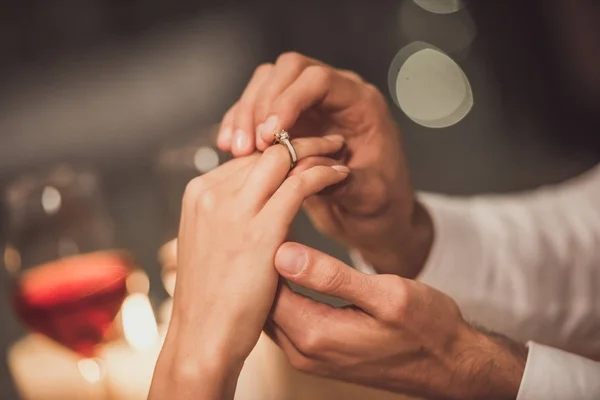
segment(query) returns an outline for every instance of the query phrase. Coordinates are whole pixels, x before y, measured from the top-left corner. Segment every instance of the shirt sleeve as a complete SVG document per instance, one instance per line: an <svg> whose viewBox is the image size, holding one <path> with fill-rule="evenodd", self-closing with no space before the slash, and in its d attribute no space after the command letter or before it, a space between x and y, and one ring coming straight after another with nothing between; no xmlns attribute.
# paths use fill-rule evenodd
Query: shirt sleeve
<svg viewBox="0 0 600 400"><path fill-rule="evenodd" d="M470 198L458 198L429 194L422 194L422 201L431 213L434 222L435 238L429 258L420 276L420 280L448 294L457 301L466 318L498 331L523 342L531 340L584 353L600 354L600 166L584 175L562 184L512 196L478 196Z"/></svg>
<svg viewBox="0 0 600 400"><path fill-rule="evenodd" d="M529 353L527 362L517 398L517 400L563 400L567 399L588 400L595 400L600 399L600 363L553 348L538 344L534 342L528 343Z"/></svg>
<svg viewBox="0 0 600 400"><path fill-rule="evenodd" d="M525 343L531 341L527 365L518 400L600 399L600 364L571 353L581 354L599 360L600 352L600 165L583 175L561 184L514 195L488 195L465 198L423 193L419 197L432 216L435 234L434 243L427 262L418 279L444 292L457 301L466 319ZM376 272L363 261L356 251L350 254L359 269L372 273ZM568 349L569 353L556 348Z"/></svg>

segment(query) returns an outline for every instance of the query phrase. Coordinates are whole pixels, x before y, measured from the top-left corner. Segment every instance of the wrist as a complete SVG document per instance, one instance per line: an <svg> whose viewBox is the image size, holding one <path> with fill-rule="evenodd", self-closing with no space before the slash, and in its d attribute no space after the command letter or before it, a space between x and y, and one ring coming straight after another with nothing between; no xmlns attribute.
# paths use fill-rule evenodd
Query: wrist
<svg viewBox="0 0 600 400"><path fill-rule="evenodd" d="M149 397L159 399L166 398L161 394L167 394L175 400L181 398L226 399L233 399L237 380L244 363L244 357L239 357L231 353L226 343L220 340L215 340L215 335L207 335L200 332L196 334L179 330L174 323L170 327L155 369L151 392L154 396Z"/></svg>
<svg viewBox="0 0 600 400"><path fill-rule="evenodd" d="M213 360L208 366L214 369L220 367L226 369L243 363L252 350L253 346L245 343L249 336L242 337L240 333L243 326L235 317L227 318L214 312L201 312L195 308L193 310L183 309L174 304L171 320L165 340L165 347L169 346L173 354L180 356L178 361L183 362L183 356L200 360Z"/></svg>
<svg viewBox="0 0 600 400"><path fill-rule="evenodd" d="M457 368L454 385L459 398L481 399L512 400L516 399L524 372L527 356L527 347L501 335L468 326L460 338L460 344L455 347L457 351L454 358Z"/></svg>

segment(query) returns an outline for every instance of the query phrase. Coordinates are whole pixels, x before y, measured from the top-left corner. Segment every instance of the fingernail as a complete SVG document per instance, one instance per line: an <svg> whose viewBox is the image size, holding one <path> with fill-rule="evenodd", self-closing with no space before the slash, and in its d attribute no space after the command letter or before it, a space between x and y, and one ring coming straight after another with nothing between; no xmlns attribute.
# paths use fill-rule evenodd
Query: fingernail
<svg viewBox="0 0 600 400"><path fill-rule="evenodd" d="M247 147L248 143L248 136L242 129L238 129L235 133L234 146L237 150L243 150Z"/></svg>
<svg viewBox="0 0 600 400"><path fill-rule="evenodd" d="M276 116L270 116L265 122L263 126L265 134L266 133L275 133L274 130L278 128L279 124L279 118Z"/></svg>
<svg viewBox="0 0 600 400"><path fill-rule="evenodd" d="M262 123L258 125L256 129L257 137L259 137L262 133L264 130L264 123L263 125Z"/></svg>
<svg viewBox="0 0 600 400"><path fill-rule="evenodd" d="M232 131L231 127L225 127L221 132L218 138L218 142L221 144L226 144L231 141L232 135Z"/></svg>
<svg viewBox="0 0 600 400"><path fill-rule="evenodd" d="M304 267L307 259L306 255L306 251L301 247L294 245L288 245L279 249L276 258L276 264L279 270L287 274L292 275L297 275Z"/></svg>
<svg viewBox="0 0 600 400"><path fill-rule="evenodd" d="M341 173L349 174L350 170L347 166L341 165L335 165L330 168L332 168Z"/></svg>
<svg viewBox="0 0 600 400"><path fill-rule="evenodd" d="M345 138L341 135L333 134L335 135L327 135L323 137L325 138L332 141L333 141L337 143L344 142L345 140Z"/></svg>

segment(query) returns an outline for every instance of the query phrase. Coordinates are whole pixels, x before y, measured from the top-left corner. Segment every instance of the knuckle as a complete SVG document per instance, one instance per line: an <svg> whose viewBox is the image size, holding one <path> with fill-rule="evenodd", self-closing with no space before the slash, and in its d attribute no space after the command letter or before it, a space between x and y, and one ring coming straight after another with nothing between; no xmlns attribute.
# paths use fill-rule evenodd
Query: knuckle
<svg viewBox="0 0 600 400"><path fill-rule="evenodd" d="M365 88L365 96L369 102L375 103L376 104L380 104L385 103L385 100L380 90L375 86L373 84L367 83L364 88Z"/></svg>
<svg viewBox="0 0 600 400"><path fill-rule="evenodd" d="M349 70L342 70L341 73L342 73L349 79L353 80L357 82L363 82L363 80L361 76L357 73L353 71Z"/></svg>
<svg viewBox="0 0 600 400"><path fill-rule="evenodd" d="M266 236L262 230L252 229L250 229L246 231L245 237L245 241L247 245L253 246L258 244L264 241L266 237ZM237 216L235 219L238 220Z"/></svg>
<svg viewBox="0 0 600 400"><path fill-rule="evenodd" d="M203 191L199 198L198 204L198 208L204 211L211 211L215 210L217 203L217 199L216 194L214 189L208 188Z"/></svg>
<svg viewBox="0 0 600 400"><path fill-rule="evenodd" d="M255 106L255 120L259 122L264 122L269 112L269 109L272 101L269 95L261 93L258 97Z"/></svg>
<svg viewBox="0 0 600 400"><path fill-rule="evenodd" d="M287 178L285 182L285 187L286 185L287 190L297 193L303 193L304 188L305 184L303 180L300 176L296 175L292 175Z"/></svg>
<svg viewBox="0 0 600 400"><path fill-rule="evenodd" d="M290 72L294 75L300 75L307 66L309 62L307 58L300 54L296 52L287 52L280 55L277 60L275 65L278 67Z"/></svg>
<svg viewBox="0 0 600 400"><path fill-rule="evenodd" d="M185 189L183 197L183 201L184 205L195 205L202 194L207 188L203 178L198 177L189 181Z"/></svg>
<svg viewBox="0 0 600 400"><path fill-rule="evenodd" d="M269 73L273 66L273 64L271 63L263 63L256 68L254 74L256 76L261 76L265 74Z"/></svg>
<svg viewBox="0 0 600 400"><path fill-rule="evenodd" d="M191 180L187 185L184 192L182 204L185 209L195 209L199 211L212 211L216 208L217 202L216 194L214 188L207 187L206 183L202 177L198 177Z"/></svg>
<svg viewBox="0 0 600 400"><path fill-rule="evenodd" d="M309 357L317 356L326 350L326 340L321 330L317 329L308 330L298 345L300 351Z"/></svg>
<svg viewBox="0 0 600 400"><path fill-rule="evenodd" d="M288 356L288 359L293 368L299 371L308 373L314 370L314 362L310 359L306 357L299 355Z"/></svg>
<svg viewBox="0 0 600 400"><path fill-rule="evenodd" d="M310 76L311 80L317 81L319 85L327 86L330 85L333 79L335 72L330 68L318 65L314 65L307 68L306 73Z"/></svg>
<svg viewBox="0 0 600 400"><path fill-rule="evenodd" d="M268 159L266 160L271 160L274 162L285 159L284 158L284 156L289 157L287 154L287 150L283 146L279 145L272 145L274 146L269 146L263 153L261 157Z"/></svg>
<svg viewBox="0 0 600 400"><path fill-rule="evenodd" d="M278 57L275 64L278 65L290 66L301 65L305 63L306 58L298 52L290 51L281 53Z"/></svg>
<svg viewBox="0 0 600 400"><path fill-rule="evenodd" d="M246 96L242 96L239 101L236 108L235 113L238 117L242 115L246 114L252 110L254 106L254 105L250 99Z"/></svg>
<svg viewBox="0 0 600 400"><path fill-rule="evenodd" d="M401 277L394 275L381 275L380 277L385 277L385 283L388 288L387 303L387 307L384 307L381 317L383 321L393 324L397 323L401 323L404 321L409 310L409 298L406 281Z"/></svg>
<svg viewBox="0 0 600 400"><path fill-rule="evenodd" d="M224 115L223 118L223 123L230 123L233 121L237 108L238 104L237 102L231 107L230 107Z"/></svg>
<svg viewBox="0 0 600 400"><path fill-rule="evenodd" d="M334 293L338 291L342 288L347 286L349 282L349 275L343 271L337 269L337 268L322 269L328 271L322 274L320 285L322 290L332 293Z"/></svg>

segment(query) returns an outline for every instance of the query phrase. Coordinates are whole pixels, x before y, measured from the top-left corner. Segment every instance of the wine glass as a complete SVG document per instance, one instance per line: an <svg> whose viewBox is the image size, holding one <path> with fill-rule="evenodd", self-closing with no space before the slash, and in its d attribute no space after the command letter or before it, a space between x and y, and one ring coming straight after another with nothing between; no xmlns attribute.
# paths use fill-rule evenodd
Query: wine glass
<svg viewBox="0 0 600 400"><path fill-rule="evenodd" d="M104 204L100 191L98 177L89 170L78 170L68 165L62 165L50 170L21 176L8 185L4 193L6 234L7 238L4 254L5 267L11 276L11 294L14 311L23 324L33 331L42 334L76 353L80 358L80 372L89 367L95 361L97 348L110 334L112 325L127 293L126 281L135 264L131 255L115 246L113 223Z"/></svg>

